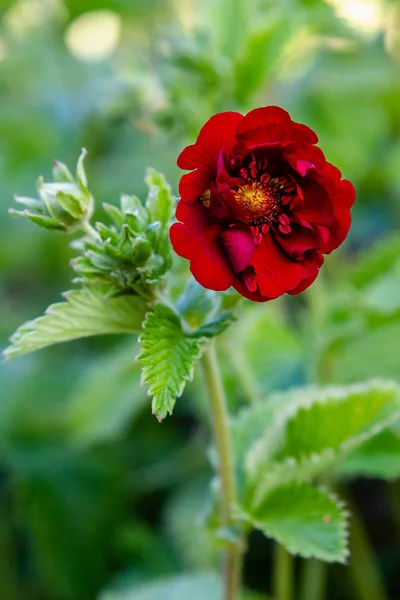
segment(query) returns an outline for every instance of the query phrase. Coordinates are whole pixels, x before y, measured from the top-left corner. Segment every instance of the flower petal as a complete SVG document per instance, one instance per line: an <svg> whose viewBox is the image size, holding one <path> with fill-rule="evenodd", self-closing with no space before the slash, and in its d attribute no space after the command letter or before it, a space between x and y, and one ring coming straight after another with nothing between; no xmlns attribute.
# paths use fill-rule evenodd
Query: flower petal
<svg viewBox="0 0 400 600"><path fill-rule="evenodd" d="M222 249L219 238L221 230L220 226L209 222L207 216L206 209L200 205L189 206L179 201L177 212L177 217L183 220L183 223L174 223L170 229L170 241L177 254L190 261L190 270L197 281L206 288L218 291L227 290L234 283L234 274Z"/></svg>
<svg viewBox="0 0 400 600"><path fill-rule="evenodd" d="M300 123L294 122L293 123L293 124L300 137L304 140L305 143L310 144L314 144L318 143L318 137L314 131L312 129L305 125Z"/></svg>
<svg viewBox="0 0 400 600"><path fill-rule="evenodd" d="M235 141L235 134L238 123L242 120L243 116L237 112L223 112L212 116L203 126L200 131L195 144L187 147L180 154L177 161L178 166L183 169L192 169L196 168L201 164L207 163L213 166L217 159L222 148L227 145L233 145Z"/></svg>
<svg viewBox="0 0 400 600"><path fill-rule="evenodd" d="M284 156L288 163L292 166L295 171L303 177L305 177L310 169L315 169L319 170L324 168L325 162L325 156L320 148L313 146L307 146L290 153L286 152Z"/></svg>
<svg viewBox="0 0 400 600"><path fill-rule="evenodd" d="M306 222L310 224L318 224L328 226L333 225L334 216L334 212L332 200L324 187L319 183L310 179L302 185L303 200L294 200L291 218L300 222Z"/></svg>
<svg viewBox="0 0 400 600"><path fill-rule="evenodd" d="M300 263L290 259L279 247L275 242L271 235L266 235L260 245L256 246L251 263L255 269L258 287L262 295L272 299L280 296L297 286L300 282L302 278L302 268Z"/></svg>
<svg viewBox="0 0 400 600"><path fill-rule="evenodd" d="M300 288L301 284L304 280L315 276L323 261L323 257L315 251L307 252L301 261L296 261L291 259L280 249L271 236L265 236L262 243L258 246L256 246L251 263L255 269L258 287L262 295L270 299L276 298L284 294Z"/></svg>
<svg viewBox="0 0 400 600"><path fill-rule="evenodd" d="M296 260L301 260L306 252L310 250L319 250L325 241L319 230L311 226L305 227L293 221L290 226L292 231L288 234L281 234L276 230L276 240L280 247L292 258Z"/></svg>
<svg viewBox="0 0 400 600"><path fill-rule="evenodd" d="M254 239L249 227L241 226L233 226L221 234L222 243L229 260L233 267L234 272L238 273L244 270L250 263L254 248Z"/></svg>
<svg viewBox="0 0 400 600"><path fill-rule="evenodd" d="M356 192L354 187L349 180L341 180L336 193L333 198L334 218L334 223L330 230L330 235L322 250L323 254L328 254L342 243L346 237L350 228L352 220L350 210L354 203L356 198Z"/></svg>
<svg viewBox="0 0 400 600"><path fill-rule="evenodd" d="M210 187L213 174L209 168L201 167L182 176L179 183L179 193L182 201L188 204L193 204L201 195L205 191Z"/></svg>
<svg viewBox="0 0 400 600"><path fill-rule="evenodd" d="M254 109L244 116L237 128L237 135L240 136L247 134L252 131L270 127L272 125L282 125L291 123L291 118L288 112L277 106L268 106Z"/></svg>
<svg viewBox="0 0 400 600"><path fill-rule="evenodd" d="M297 287L287 293L290 295L296 295L302 292L306 289L314 282L317 277L319 273L320 266L322 266L324 260L323 256L319 255L318 254L319 260L316 264L316 268L315 272L311 276L304 279L301 282ZM320 262L320 264L317 263Z"/></svg>

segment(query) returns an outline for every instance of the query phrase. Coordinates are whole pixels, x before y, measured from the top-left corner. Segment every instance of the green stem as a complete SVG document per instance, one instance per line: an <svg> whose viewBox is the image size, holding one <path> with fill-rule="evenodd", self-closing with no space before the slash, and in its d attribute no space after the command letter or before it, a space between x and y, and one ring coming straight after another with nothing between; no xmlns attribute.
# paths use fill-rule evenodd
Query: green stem
<svg viewBox="0 0 400 600"><path fill-rule="evenodd" d="M274 564L273 596L275 600L293 600L293 557L285 549L281 544L275 543Z"/></svg>
<svg viewBox="0 0 400 600"><path fill-rule="evenodd" d="M222 526L229 527L234 523L234 513L236 502L236 489L232 446L229 427L229 418L224 390L215 349L215 342L211 341L202 358L202 364L206 386L208 391L214 437L218 456L218 465L221 488L221 518ZM224 600L237 600L240 588L240 579L242 548L241 544L228 547L224 574L225 588Z"/></svg>
<svg viewBox="0 0 400 600"><path fill-rule="evenodd" d="M101 240L101 238L99 234L96 230L87 220L83 220L80 225L83 231L90 237L96 240Z"/></svg>
<svg viewBox="0 0 400 600"><path fill-rule="evenodd" d="M306 561L302 561L302 567L300 587L300 600L322 600L325 596L326 575L327 567L326 563L314 559L310 559Z"/></svg>
<svg viewBox="0 0 400 600"><path fill-rule="evenodd" d="M356 507L349 497L349 493L344 493L341 489L341 495L347 499L351 514L350 545L349 574L352 580L358 600L387 600L387 596L384 587L381 576L377 567L375 557L370 545L364 525Z"/></svg>

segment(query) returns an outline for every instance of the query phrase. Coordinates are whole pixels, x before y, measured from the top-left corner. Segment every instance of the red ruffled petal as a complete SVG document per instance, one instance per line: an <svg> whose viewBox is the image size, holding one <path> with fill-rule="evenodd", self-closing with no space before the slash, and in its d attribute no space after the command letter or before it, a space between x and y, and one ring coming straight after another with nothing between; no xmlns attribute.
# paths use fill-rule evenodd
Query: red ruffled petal
<svg viewBox="0 0 400 600"><path fill-rule="evenodd" d="M319 170L323 169L326 161L322 150L314 146L307 146L307 147L299 149L291 153L285 153L284 156L287 161L300 176L305 177L309 171L314 169Z"/></svg>
<svg viewBox="0 0 400 600"><path fill-rule="evenodd" d="M243 117L240 113L232 112L226 112L224 113L219 113L210 118L200 131L195 144L186 147L179 156L177 162L178 166L183 169L194 169L191 173L183 175L179 184L179 192L182 200L189 204L195 202L200 195L209 188L212 180L216 174L217 170L218 158L222 150L224 150L229 153L235 143L235 134L237 125Z"/></svg>
<svg viewBox="0 0 400 600"><path fill-rule="evenodd" d="M249 227L239 225L231 227L221 234L222 243L229 260L233 267L234 272L238 273L244 270L250 263L254 248L254 238Z"/></svg>
<svg viewBox="0 0 400 600"><path fill-rule="evenodd" d="M247 114L239 124L237 130L237 136L242 153L249 152L261 147L272 147L293 151L306 145L310 149L319 139L312 130L306 126L292 121L288 112L281 108L276 106L270 106L255 109Z"/></svg>
<svg viewBox="0 0 400 600"><path fill-rule="evenodd" d="M237 128L237 135L240 136L247 134L251 132L270 127L272 125L286 125L291 123L291 118L288 112L277 106L268 106L266 107L256 108L244 116Z"/></svg>
<svg viewBox="0 0 400 600"><path fill-rule="evenodd" d="M232 147L235 142L235 135L237 126L243 117L239 112L225 112L216 114L209 119L201 129L198 136L195 144L188 146L182 151L177 160L178 167L185 169L194 169L205 164L214 167L221 149L228 146Z"/></svg>
<svg viewBox="0 0 400 600"><path fill-rule="evenodd" d="M333 198L334 218L334 223L330 230L330 235L327 242L321 250L324 254L328 254L342 243L346 237L350 228L352 220L350 210L354 203L356 198L356 192L354 187L349 180L341 180L336 193Z"/></svg>
<svg viewBox="0 0 400 600"><path fill-rule="evenodd" d="M193 204L210 186L213 174L213 172L208 168L200 167L200 168L182 176L179 183L179 193L182 201L188 204Z"/></svg>
<svg viewBox="0 0 400 600"><path fill-rule="evenodd" d="M319 259L320 264L319 265L316 261L316 269L314 274L307 278L303 279L301 283L295 288L287 293L290 295L296 295L302 292L306 289L314 282L317 277L319 273L319 270L322 265L324 261L324 258L320 255L316 255L318 256L320 260Z"/></svg>
<svg viewBox="0 0 400 600"><path fill-rule="evenodd" d="M315 181L311 180L304 183L302 189L303 199L294 202L291 218L300 222L306 222L310 224L318 224L328 226L332 226L334 219L334 212L332 200L324 187Z"/></svg>
<svg viewBox="0 0 400 600"><path fill-rule="evenodd" d="M174 223L170 229L170 241L177 254L190 261L190 268L193 275L198 282L205 287L217 291L222 291L231 287L234 281L234 274L221 248L219 237L221 230L220 226L209 222L204 208L199 205L189 206L180 201L177 211L177 216L185 222L181 223Z"/></svg>
<svg viewBox="0 0 400 600"><path fill-rule="evenodd" d="M310 128L307 126L303 124L295 122L293 122L295 128L299 135L304 141L304 142L308 144L313 144L311 145L318 143L318 137L316 133Z"/></svg>
<svg viewBox="0 0 400 600"><path fill-rule="evenodd" d="M260 245L256 246L251 263L254 267L257 279L257 285L262 295L272 299L280 296L297 286L300 282L302 278L302 269L301 264L288 258L282 251L273 239L271 235L266 235Z"/></svg>
<svg viewBox="0 0 400 600"><path fill-rule="evenodd" d="M277 232L276 236L276 240L280 247L289 255L296 260L301 260L306 252L310 250L319 250L323 244L324 240L321 236L320 231L311 226L305 227L292 222L290 226L292 231L288 234L281 234Z"/></svg>

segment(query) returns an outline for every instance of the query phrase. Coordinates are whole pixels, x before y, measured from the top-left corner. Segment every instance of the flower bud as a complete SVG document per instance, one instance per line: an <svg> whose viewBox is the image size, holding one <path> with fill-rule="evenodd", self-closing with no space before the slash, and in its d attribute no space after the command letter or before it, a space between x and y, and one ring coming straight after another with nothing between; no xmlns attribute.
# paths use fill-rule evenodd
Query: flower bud
<svg viewBox="0 0 400 600"><path fill-rule="evenodd" d="M72 175L67 167L63 163L55 161L53 169L53 182L45 182L41 176L37 184L40 200L16 196L15 200L26 207L23 211L10 210L10 214L24 215L37 224L46 228L53 229L68 230L77 226L83 221L89 220L93 213L94 205L94 200L87 188L87 180L83 165L83 161L87 150L83 150L78 161L76 179Z"/></svg>

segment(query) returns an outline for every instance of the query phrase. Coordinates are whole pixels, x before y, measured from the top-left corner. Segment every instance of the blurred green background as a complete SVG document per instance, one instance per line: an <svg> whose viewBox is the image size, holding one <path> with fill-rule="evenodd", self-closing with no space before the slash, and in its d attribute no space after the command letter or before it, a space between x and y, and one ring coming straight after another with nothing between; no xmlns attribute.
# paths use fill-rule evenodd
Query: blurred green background
<svg viewBox="0 0 400 600"><path fill-rule="evenodd" d="M22 321L36 317L71 286L70 251L67 236L42 230L6 214L14 193L33 196L38 175L49 176L54 158L73 166L82 146L88 148L87 171L101 217L101 202L117 203L120 192L144 194L144 173L147 165L164 172L176 192L178 183L177 154L214 112L233 109L245 112L258 105L279 104L316 130L326 156L355 184L358 194L352 230L343 248L327 259L320 281L305 295L247 309L233 333L236 343L222 339L225 375L232 411L269 391L312 381L346 383L376 376L400 379L400 5L386 0L22 0L9 2L0 1L0 252L1 346ZM44 350L1 367L0 438L0 600L124 600L124 590L184 571L204 571L216 564L216 555L200 523L206 513L211 471L206 454L209 432L200 376L189 386L171 418L159 425L150 413L149 401L139 384L135 340L109 337L77 342ZM370 540L391 600L400 597L399 577L400 491L398 483L361 479L351 483L350 490ZM272 589L269 572L271 545L254 533L245 566L245 585L265 599ZM329 599L353 600L357 566L329 568ZM163 598L155 587L154 596L132 591L129 599ZM185 600L184 581L170 598Z"/></svg>

